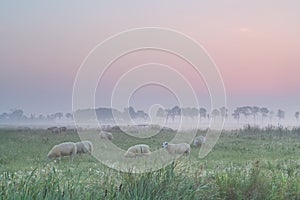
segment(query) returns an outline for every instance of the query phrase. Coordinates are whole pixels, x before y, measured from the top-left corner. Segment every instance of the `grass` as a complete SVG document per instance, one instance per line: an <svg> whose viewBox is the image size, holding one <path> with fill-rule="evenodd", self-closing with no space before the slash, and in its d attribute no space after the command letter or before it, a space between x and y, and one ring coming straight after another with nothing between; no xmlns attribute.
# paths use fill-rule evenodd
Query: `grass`
<svg viewBox="0 0 300 200"><path fill-rule="evenodd" d="M50 162L45 159L48 152L54 144L66 141L79 141L80 139L76 133L71 131L60 134L54 134L44 130L35 130L23 131L0 129L0 199L300 199L300 129L289 130L282 128L269 127L261 130L255 127L248 127L240 130L223 132L217 144L209 155L202 160L197 157L199 149L192 148L191 156L189 161L183 158L162 169L149 173L140 174L124 173L105 167L90 155L77 156L71 164L68 158L63 158L61 162ZM160 148L161 141L169 141L175 134L166 131L148 139L142 139L129 137L119 131L114 133L114 143L124 149L136 143L146 143L154 150Z"/></svg>

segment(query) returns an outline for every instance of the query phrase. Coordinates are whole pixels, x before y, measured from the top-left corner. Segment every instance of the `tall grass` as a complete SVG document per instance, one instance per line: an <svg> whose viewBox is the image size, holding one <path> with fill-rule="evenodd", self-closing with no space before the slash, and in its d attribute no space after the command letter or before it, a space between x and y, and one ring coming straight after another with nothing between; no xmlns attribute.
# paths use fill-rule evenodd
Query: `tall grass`
<svg viewBox="0 0 300 200"><path fill-rule="evenodd" d="M224 169L216 169L206 174L204 169L200 169L197 173L191 173L189 168L184 166L182 162L179 167L174 163L164 168L150 173L138 174L117 172L113 170L103 169L107 173L95 173L94 169L85 171L81 171L75 168L61 170L56 167L47 165L46 167L26 172L22 171L14 172L6 172L1 174L0 183L0 199L130 199L134 200L143 199L246 199L300 199L300 193L299 168L289 169L279 169L275 166L270 165L261 165L258 161L248 168L238 167L231 167Z"/></svg>
<svg viewBox="0 0 300 200"><path fill-rule="evenodd" d="M281 170L274 170L273 167L267 170L260 166L258 160L252 167L248 169L242 168L229 168L223 171L216 172L214 176L220 192L220 196L225 199L300 199L300 193L299 170L295 173L289 175L287 171Z"/></svg>
<svg viewBox="0 0 300 200"><path fill-rule="evenodd" d="M0 144L0 164L0 199L300 199L300 129L295 128L290 130L278 127L270 127L263 129L257 129L257 127L247 127L241 130L224 132L214 149L206 158L201 160L197 157L199 149L192 148L190 160L180 159L165 168L149 173L139 174L119 172L104 166L91 156L87 155L75 157L74 162L70 163L68 158L63 158L61 162L47 162L43 159L51 147L58 142L66 141L75 141L79 139L75 133L67 133L63 135L54 135L41 131L19 133L12 131L1 131ZM160 140L166 140L166 136L171 139L172 133L162 133L149 142L151 146L160 145ZM115 134L117 143L122 141L125 149L132 141L127 142L122 134Z"/></svg>
<svg viewBox="0 0 300 200"><path fill-rule="evenodd" d="M111 174L104 174L94 177L94 173L87 174L86 171L79 172L77 169L60 170L53 166L48 166L42 169L35 169L29 172L6 172L1 175L0 184L1 191L0 196L1 199L133 199L203 199L215 199L216 193L209 188L208 184L189 176L187 176L181 171L175 171L176 167L174 163L163 169L154 172L141 174L123 173L110 170Z"/></svg>

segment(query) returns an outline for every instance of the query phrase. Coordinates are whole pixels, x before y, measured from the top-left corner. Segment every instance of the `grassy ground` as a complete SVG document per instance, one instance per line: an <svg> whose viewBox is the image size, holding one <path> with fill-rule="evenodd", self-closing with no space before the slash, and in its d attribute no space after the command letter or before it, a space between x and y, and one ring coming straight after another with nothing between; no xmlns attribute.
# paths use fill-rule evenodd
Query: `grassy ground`
<svg viewBox="0 0 300 200"><path fill-rule="evenodd" d="M71 131L59 134L54 134L44 130L35 130L21 131L0 129L0 199L300 199L300 133L299 129L289 130L271 127L263 130L251 128L223 133L213 151L205 158L200 160L197 156L199 149L192 148L190 161L182 158L165 168L151 173L137 174L123 173L105 167L90 155L76 156L72 164L68 158L63 158L61 162L49 162L45 157L54 144L66 141L71 141L75 142L80 140L77 134ZM153 150L160 148L162 142L171 140L175 133L165 131L147 140L129 137L119 132L114 133L114 143L124 149L134 144L141 143L149 144Z"/></svg>

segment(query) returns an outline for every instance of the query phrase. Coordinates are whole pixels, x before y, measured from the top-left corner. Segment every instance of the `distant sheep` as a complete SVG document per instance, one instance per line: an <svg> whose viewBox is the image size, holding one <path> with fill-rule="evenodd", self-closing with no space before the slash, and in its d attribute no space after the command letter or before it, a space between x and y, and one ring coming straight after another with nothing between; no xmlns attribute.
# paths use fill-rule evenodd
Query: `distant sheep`
<svg viewBox="0 0 300 200"><path fill-rule="evenodd" d="M64 127L60 127L60 131L62 132L66 132L67 131L67 127L63 126Z"/></svg>
<svg viewBox="0 0 300 200"><path fill-rule="evenodd" d="M206 140L206 138L205 137L201 135L201 136L196 137L194 140L193 145L196 147L201 147L203 144L204 146L204 144Z"/></svg>
<svg viewBox="0 0 300 200"><path fill-rule="evenodd" d="M57 158L57 156L60 160L62 156L71 156L71 157L73 161L73 157L76 155L77 151L77 148L75 143L71 142L65 142L54 146L50 151L47 156L49 159L53 158Z"/></svg>
<svg viewBox="0 0 300 200"><path fill-rule="evenodd" d="M93 147L92 142L88 141L80 141L82 142L77 142L75 143L77 148L77 154L91 153L93 151Z"/></svg>
<svg viewBox="0 0 300 200"><path fill-rule="evenodd" d="M124 153L124 157L129 158L131 158L139 156L150 156L151 154L151 152L149 146L145 144L139 144L132 146L128 148L128 150Z"/></svg>
<svg viewBox="0 0 300 200"><path fill-rule="evenodd" d="M57 128L58 127L55 126L47 128L47 130L51 131Z"/></svg>
<svg viewBox="0 0 300 200"><path fill-rule="evenodd" d="M61 131L61 129L57 127L55 128L54 128L50 131L53 133L60 133Z"/></svg>
<svg viewBox="0 0 300 200"><path fill-rule="evenodd" d="M174 144L170 144L167 142L163 142L162 147L163 148L165 148L168 152L168 153L173 155L178 154L184 154L189 155L191 149L189 144L185 143Z"/></svg>
<svg viewBox="0 0 300 200"><path fill-rule="evenodd" d="M102 130L99 134L99 136L102 140L103 139L113 140L113 136L112 133L103 131Z"/></svg>
<svg viewBox="0 0 300 200"><path fill-rule="evenodd" d="M63 126L65 127L51 127L46 130L49 130L53 133L57 133L66 132L67 131L67 127Z"/></svg>

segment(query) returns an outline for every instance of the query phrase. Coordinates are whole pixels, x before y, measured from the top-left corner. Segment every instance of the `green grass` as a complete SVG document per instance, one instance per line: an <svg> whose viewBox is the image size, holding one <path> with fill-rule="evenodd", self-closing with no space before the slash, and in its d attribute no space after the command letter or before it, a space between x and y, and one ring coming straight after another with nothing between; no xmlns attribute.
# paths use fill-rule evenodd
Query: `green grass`
<svg viewBox="0 0 300 200"><path fill-rule="evenodd" d="M75 142L80 140L79 136L74 132L54 134L44 130L37 130L21 131L0 129L0 199L300 199L300 133L299 129L290 130L271 127L262 130L255 128L224 132L211 153L203 159L197 158L199 149L192 148L190 160L181 158L169 166L151 173L138 174L124 173L106 167L90 155L76 156L72 163L69 158L63 158L61 162L47 161L46 156L53 145L66 141L71 141ZM150 145L152 150L160 148L161 142L171 140L175 134L170 132L162 132L155 136L148 139L130 137L120 132L115 132L113 142L124 150L133 144L144 143Z"/></svg>

